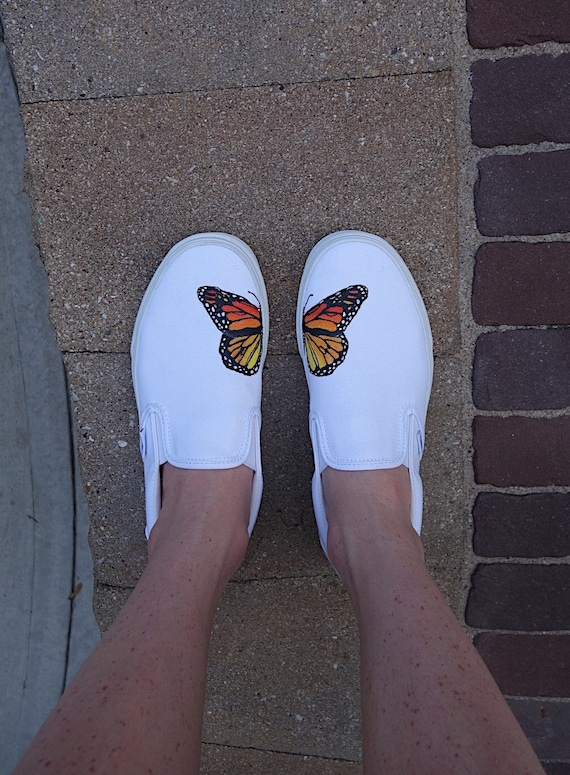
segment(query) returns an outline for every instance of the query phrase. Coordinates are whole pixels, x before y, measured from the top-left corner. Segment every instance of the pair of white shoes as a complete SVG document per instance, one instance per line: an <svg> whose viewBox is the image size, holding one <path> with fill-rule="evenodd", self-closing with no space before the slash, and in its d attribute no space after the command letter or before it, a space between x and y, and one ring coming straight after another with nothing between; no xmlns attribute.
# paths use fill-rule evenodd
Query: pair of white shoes
<svg viewBox="0 0 570 775"><path fill-rule="evenodd" d="M260 446L262 369L267 351L269 315L265 285L256 257L244 242L227 234L209 233L190 236L173 247L159 267L144 295L135 325L131 350L133 379L140 420L140 445L144 466L146 498L147 538L160 512L160 466L166 462L186 469L223 469L245 464L254 470L249 532L253 529L261 501L262 479ZM423 451L425 422L433 371L432 340L428 318L419 290L400 256L385 240L365 232L343 231L326 236L311 251L301 280L297 308L297 340L310 391L309 425L314 454L313 500L321 544L327 553L327 524L320 473L328 466L342 470L385 469L404 465L409 469L412 493L412 524L419 534L422 515L422 486L418 468Z"/></svg>

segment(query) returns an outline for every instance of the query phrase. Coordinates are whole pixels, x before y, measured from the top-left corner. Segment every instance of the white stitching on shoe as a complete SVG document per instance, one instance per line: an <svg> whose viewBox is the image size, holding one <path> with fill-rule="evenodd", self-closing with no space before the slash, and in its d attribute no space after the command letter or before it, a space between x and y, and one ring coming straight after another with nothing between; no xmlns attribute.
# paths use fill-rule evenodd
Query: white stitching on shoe
<svg viewBox="0 0 570 775"><path fill-rule="evenodd" d="M225 467L229 468L239 465L247 456L252 441L256 443L252 429L253 420L256 416L261 417L261 413L259 407L252 407L244 418L242 428L242 439L239 449L232 457L182 457L174 455L172 449L172 438L168 414L162 405L154 403L148 405L141 419L141 454L144 458L150 454L147 441L144 441L144 453L142 437L146 435L142 432L148 429L150 423L157 426L153 435L154 453L159 461L159 465L167 461L182 467Z"/></svg>
<svg viewBox="0 0 570 775"><path fill-rule="evenodd" d="M331 453L325 424L320 411L316 409L311 409L309 415L309 426L311 430L311 421L313 418L318 428L322 441L322 454L326 464L334 468L349 468L356 467L364 470L367 466L383 468L396 467L405 461L407 452L406 435L407 418L411 413L417 418L415 407L411 404L407 404L402 407L398 422L398 452L393 458L384 458L380 457L368 458L355 457L351 458L337 458Z"/></svg>

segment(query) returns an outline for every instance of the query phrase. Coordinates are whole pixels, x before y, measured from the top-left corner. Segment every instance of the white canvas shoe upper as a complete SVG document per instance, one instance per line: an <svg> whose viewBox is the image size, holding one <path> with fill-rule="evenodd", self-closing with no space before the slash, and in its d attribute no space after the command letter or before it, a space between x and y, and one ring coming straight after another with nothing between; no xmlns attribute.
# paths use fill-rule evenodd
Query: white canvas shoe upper
<svg viewBox="0 0 570 775"><path fill-rule="evenodd" d="M219 233L206 233L188 237L173 247L159 266L144 295L136 320L131 348L133 381L139 414L140 446L144 465L147 527L147 538L159 515L161 498L160 466L167 461L176 467L191 469L214 469L231 468L245 463L255 470L249 528L251 534L261 500L262 480L259 437L261 422L261 375L267 349L269 318L265 286L256 258L248 246L236 237Z"/></svg>
<svg viewBox="0 0 570 775"><path fill-rule="evenodd" d="M313 500L321 543L326 554L328 529L320 475L326 466L342 470L360 470L393 468L403 464L409 468L412 490L412 525L420 533L422 514L422 485L419 473L419 464L423 451L425 422L433 371L432 340L428 317L419 291L406 265L392 246L378 236L356 231L341 231L324 238L311 250L301 281L297 311L297 339L309 386L310 398L309 428L314 452Z"/></svg>

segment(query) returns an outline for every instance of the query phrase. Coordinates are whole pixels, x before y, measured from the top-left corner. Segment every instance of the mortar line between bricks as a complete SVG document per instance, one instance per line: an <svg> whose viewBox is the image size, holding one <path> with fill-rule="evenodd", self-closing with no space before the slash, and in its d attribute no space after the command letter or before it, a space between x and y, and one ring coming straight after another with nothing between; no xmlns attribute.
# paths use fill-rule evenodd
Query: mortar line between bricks
<svg viewBox="0 0 570 775"><path fill-rule="evenodd" d="M538 565L542 567L553 565L566 565L570 564L570 555L562 557L543 556L535 558L510 556L490 557L474 554L474 558L479 565L499 565Z"/></svg>
<svg viewBox="0 0 570 775"><path fill-rule="evenodd" d="M485 417L508 418L517 417L543 419L554 419L568 416L569 406L558 409L524 409L516 408L500 410L492 410L478 409L475 405L476 414Z"/></svg>
<svg viewBox="0 0 570 775"><path fill-rule="evenodd" d="M520 156L531 153L533 154L546 153L568 150L570 149L570 143L557 143L550 141L545 141L540 143L532 143L520 145L503 145L488 147L473 145L473 155L477 163L488 158L498 156Z"/></svg>
<svg viewBox="0 0 570 775"><path fill-rule="evenodd" d="M464 630L472 642L476 636L485 634L503 636L517 636L526 637L531 636L540 637L557 636L555 637L566 636L570 641L570 633L566 630L525 630L489 629L482 628L469 625L465 625ZM570 701L570 698L558 698ZM520 697L526 698L525 694Z"/></svg>
<svg viewBox="0 0 570 775"><path fill-rule="evenodd" d="M542 42L531 44L525 44L518 46L503 46L495 48L475 48L469 44L469 50L466 58L470 65L476 61L483 60L492 62L505 59L516 59L531 56L549 56L556 57L570 53L570 44L551 41L542 41Z"/></svg>
<svg viewBox="0 0 570 775"><path fill-rule="evenodd" d="M553 635L558 636L567 636L570 640L570 633L566 630L536 630L532 631L522 630L513 630L503 629L474 627L470 626L470 631L473 636L480 634L491 633L491 634L506 635L543 636Z"/></svg>
<svg viewBox="0 0 570 775"><path fill-rule="evenodd" d="M75 102L84 102L88 103L150 98L155 97L180 97L186 95L215 94L219 93L239 91L259 90L274 87L281 88L316 85L403 78L428 75L453 74L452 67L429 70L425 70L379 75L366 75L346 76L335 78L328 78L313 80L285 81L273 81L256 84L203 88L184 91L160 91L141 94L84 96L73 96L66 98L30 100L19 101L22 107L30 107L40 105L63 105Z"/></svg>
<svg viewBox="0 0 570 775"><path fill-rule="evenodd" d="M488 492L493 493L519 495L523 495L553 493L558 493L565 494L570 493L570 486L558 485L532 486L524 487L516 485L502 487L493 485L489 483L474 484L478 494Z"/></svg>
<svg viewBox="0 0 570 775"><path fill-rule="evenodd" d="M520 695L504 694L505 699L510 700L529 700L539 702L545 702L554 703L562 705L570 704L570 698L545 695L544 696L540 695ZM549 759L543 761L553 761Z"/></svg>
<svg viewBox="0 0 570 775"><path fill-rule="evenodd" d="M511 331L527 331L525 330L536 331L565 330L570 329L570 324L566 323L550 324L537 324L511 325L507 324L495 325L484 325L475 323L473 327L481 333L503 333Z"/></svg>
<svg viewBox="0 0 570 775"><path fill-rule="evenodd" d="M530 244L535 244L548 243L554 241L570 241L570 232L554 232L546 234L534 235L509 235L494 236L484 235L477 231L474 236L474 241L481 245L486 243L503 242L520 242Z"/></svg>
<svg viewBox="0 0 570 775"><path fill-rule="evenodd" d="M504 695L506 699L511 700L532 700L541 702L544 701L555 703L564 704L570 703L570 698L561 696L541 695L522 695L508 694L508 693Z"/></svg>

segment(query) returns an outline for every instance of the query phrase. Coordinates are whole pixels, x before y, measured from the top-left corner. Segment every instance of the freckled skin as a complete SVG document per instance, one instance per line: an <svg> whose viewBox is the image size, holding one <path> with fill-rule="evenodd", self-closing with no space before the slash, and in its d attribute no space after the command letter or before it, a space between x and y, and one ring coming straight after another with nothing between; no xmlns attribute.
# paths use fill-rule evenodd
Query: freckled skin
<svg viewBox="0 0 570 775"><path fill-rule="evenodd" d="M214 616L223 588L245 557L253 471L243 466L225 471L181 471L166 464L163 469L163 507L149 539L149 565L119 616L74 680L12 775L33 775L45 771L68 775L92 772L107 775L198 775L208 646ZM322 472L327 509L329 557L349 590L356 612L361 640L361 685L363 728L363 775L537 775L545 773L483 663L426 571L420 539L410 525L409 477L405 468L390 471Z"/></svg>
<svg viewBox="0 0 570 775"><path fill-rule="evenodd" d="M544 775L544 771L483 662L429 576L424 562L422 545L410 522L409 475L404 467L392 470L351 472L324 470L323 482L329 528L328 549L332 563L349 590L356 611L361 641L361 684L363 731L363 775L445 775L449 773L483 775Z"/></svg>
<svg viewBox="0 0 570 775"><path fill-rule="evenodd" d="M207 655L212 620L224 587L245 555L253 472L245 467L220 471L184 471L163 467L163 509L149 540L149 561L147 569L117 619L82 668L15 770L14 775L37 775L39 770L65 775L83 775L88 772L123 775L154 773L158 775L198 775Z"/></svg>

